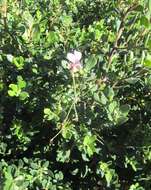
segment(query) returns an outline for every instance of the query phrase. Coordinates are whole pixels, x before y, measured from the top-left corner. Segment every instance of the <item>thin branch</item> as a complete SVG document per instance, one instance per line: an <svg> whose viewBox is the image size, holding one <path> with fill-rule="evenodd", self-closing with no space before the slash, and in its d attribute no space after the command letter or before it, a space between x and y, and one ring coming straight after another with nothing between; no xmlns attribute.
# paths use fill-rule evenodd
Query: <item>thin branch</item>
<svg viewBox="0 0 151 190"><path fill-rule="evenodd" d="M138 5L139 4L134 4L133 6L129 7L123 16L121 20L121 21L118 31L116 35L116 38L112 49L109 54L108 65L107 71L108 70L110 69L110 64L111 66L112 60L114 55L117 50L118 46L118 43L123 33L125 26L126 25L124 25L127 18L130 12L134 10Z"/></svg>
<svg viewBox="0 0 151 190"><path fill-rule="evenodd" d="M12 41L16 46L16 48L20 50L21 51L18 43L17 42L15 35L16 34L12 34L9 29L8 25L7 14L8 9L8 5L7 0L2 6L2 7L0 11L2 12L2 16L3 22L1 24L4 28L4 32L6 33L11 37Z"/></svg>
<svg viewBox="0 0 151 190"><path fill-rule="evenodd" d="M140 70L136 73L134 75L128 76L124 78L119 79L119 80L114 83L113 82L112 88L121 88L125 86L125 84L122 85L122 83L120 86L116 86L119 85L120 82L123 82L130 78L136 78L141 79L139 78L145 76L148 72L148 70L143 68L144 69Z"/></svg>

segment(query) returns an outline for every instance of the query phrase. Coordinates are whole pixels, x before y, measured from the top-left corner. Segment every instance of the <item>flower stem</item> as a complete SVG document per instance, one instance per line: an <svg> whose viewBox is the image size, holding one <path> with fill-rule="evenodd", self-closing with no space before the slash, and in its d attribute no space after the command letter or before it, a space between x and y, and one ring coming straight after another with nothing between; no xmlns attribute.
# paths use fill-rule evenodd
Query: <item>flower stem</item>
<svg viewBox="0 0 151 190"><path fill-rule="evenodd" d="M63 130L65 126L68 121L69 116L71 112L72 108L74 104L73 102L70 107L64 120L63 121L60 126L61 126L61 128L57 133L55 136L50 139L49 144L50 145L54 140Z"/></svg>
<svg viewBox="0 0 151 190"><path fill-rule="evenodd" d="M76 85L76 83L74 73L72 73L73 84L74 94L74 108L76 119L75 117L76 121L78 121L78 115L76 107L77 99Z"/></svg>

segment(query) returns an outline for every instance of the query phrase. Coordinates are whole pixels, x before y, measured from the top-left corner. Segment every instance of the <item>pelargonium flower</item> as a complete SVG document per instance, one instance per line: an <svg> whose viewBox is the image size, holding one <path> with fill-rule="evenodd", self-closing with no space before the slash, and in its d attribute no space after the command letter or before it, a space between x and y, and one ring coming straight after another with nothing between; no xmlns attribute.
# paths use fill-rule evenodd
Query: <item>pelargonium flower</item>
<svg viewBox="0 0 151 190"><path fill-rule="evenodd" d="M69 70L73 73L77 72L78 71L82 68L82 66L80 62L80 61L82 57L82 53L78 51L74 50L74 52L72 53L68 53L67 55L67 59L70 61L69 66Z"/></svg>

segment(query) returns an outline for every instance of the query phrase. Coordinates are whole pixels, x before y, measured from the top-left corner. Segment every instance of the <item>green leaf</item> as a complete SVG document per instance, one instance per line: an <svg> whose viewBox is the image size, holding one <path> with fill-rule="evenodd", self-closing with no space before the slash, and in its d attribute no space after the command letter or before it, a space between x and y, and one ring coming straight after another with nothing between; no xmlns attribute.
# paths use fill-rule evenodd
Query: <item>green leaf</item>
<svg viewBox="0 0 151 190"><path fill-rule="evenodd" d="M151 39L149 39L148 38L147 47L151 49Z"/></svg>
<svg viewBox="0 0 151 190"><path fill-rule="evenodd" d="M74 125L73 125L70 123L65 123L62 129L62 136L66 139L71 139L72 135L72 132Z"/></svg>
<svg viewBox="0 0 151 190"><path fill-rule="evenodd" d="M42 166L47 168L49 165L49 161L47 161L43 164L44 165Z"/></svg>
<svg viewBox="0 0 151 190"><path fill-rule="evenodd" d="M140 183L134 183L136 184L132 184L129 189L130 190L146 190L141 186L138 184Z"/></svg>
<svg viewBox="0 0 151 190"><path fill-rule="evenodd" d="M28 27L31 27L33 25L34 19L32 15L31 15L29 11L24 11L23 16L24 20L25 20Z"/></svg>
<svg viewBox="0 0 151 190"><path fill-rule="evenodd" d="M134 84L139 81L139 78L135 77L132 77L124 80L130 84Z"/></svg>
<svg viewBox="0 0 151 190"><path fill-rule="evenodd" d="M39 41L40 37L40 28L39 24L34 24L32 28L32 39L35 41Z"/></svg>
<svg viewBox="0 0 151 190"><path fill-rule="evenodd" d="M24 100L29 97L29 94L27 92L23 91L22 91L19 96L20 100Z"/></svg>
<svg viewBox="0 0 151 190"><path fill-rule="evenodd" d="M72 17L67 15L63 15L62 17L61 15L61 20L64 26L70 26L72 23Z"/></svg>
<svg viewBox="0 0 151 190"><path fill-rule="evenodd" d="M109 106L109 112L112 113L113 113L116 107L117 107L117 103L118 102L114 101L110 103Z"/></svg>
<svg viewBox="0 0 151 190"><path fill-rule="evenodd" d="M107 182L107 186L109 187L112 180L113 176L112 172L109 170L108 170L105 175L105 178Z"/></svg>
<svg viewBox="0 0 151 190"><path fill-rule="evenodd" d="M119 116L116 120L116 124L119 125L120 125L128 121L128 117L127 117L123 115Z"/></svg>
<svg viewBox="0 0 151 190"><path fill-rule="evenodd" d="M142 16L140 20L140 24L146 27L147 29L150 25L149 20L144 16Z"/></svg>
<svg viewBox="0 0 151 190"><path fill-rule="evenodd" d="M95 55L91 55L86 62L85 69L87 72L91 70L93 68L94 68L97 63L97 59Z"/></svg>
<svg viewBox="0 0 151 190"><path fill-rule="evenodd" d="M15 182L15 184L19 187L21 187L23 183L25 180L24 176L22 175L17 176L14 180Z"/></svg>
<svg viewBox="0 0 151 190"><path fill-rule="evenodd" d="M22 70L24 66L24 59L21 55L20 57L14 57L12 63L13 61L13 64L19 69L17 70Z"/></svg>
<svg viewBox="0 0 151 190"><path fill-rule="evenodd" d="M27 165L29 162L29 160L25 157L24 156L23 160Z"/></svg>
<svg viewBox="0 0 151 190"><path fill-rule="evenodd" d="M108 100L102 91L101 95L101 99L100 97L101 101L100 99L101 103L104 105L106 105Z"/></svg>
<svg viewBox="0 0 151 190"><path fill-rule="evenodd" d="M65 163L65 162L69 162L70 158L71 150L70 149L66 150L67 149L60 149L62 150L58 150L57 153L57 159L56 157L57 161Z"/></svg>
<svg viewBox="0 0 151 190"><path fill-rule="evenodd" d="M47 43L50 44L54 44L54 43L59 41L59 37L57 33L53 31L52 32L51 30L47 36Z"/></svg>
<svg viewBox="0 0 151 190"><path fill-rule="evenodd" d="M107 187L109 187L113 178L115 174L115 170L109 168L109 164L101 161L99 164L100 164L100 168L102 172L102 176L106 176L105 177L107 183Z"/></svg>
<svg viewBox="0 0 151 190"><path fill-rule="evenodd" d="M94 96L94 100L97 102L100 102L100 98L98 94L99 93L94 93L93 98Z"/></svg>
<svg viewBox="0 0 151 190"><path fill-rule="evenodd" d="M26 83L21 76L19 76L17 77L18 83L18 87L21 89L26 87Z"/></svg>
<svg viewBox="0 0 151 190"><path fill-rule="evenodd" d="M127 104L123 105L120 106L120 111L121 111L123 115L127 116L127 114L128 114L130 110L130 106Z"/></svg>
<svg viewBox="0 0 151 190"><path fill-rule="evenodd" d="M62 172L60 170L59 172L55 174L55 178L59 180L63 180L64 177Z"/></svg>
<svg viewBox="0 0 151 190"><path fill-rule="evenodd" d="M36 170L37 169L40 167L37 165L38 164L33 162L30 164L32 168Z"/></svg>
<svg viewBox="0 0 151 190"><path fill-rule="evenodd" d="M95 31L95 38L96 40L100 40L101 37L103 33L101 33L103 32L97 29Z"/></svg>
<svg viewBox="0 0 151 190"><path fill-rule="evenodd" d="M51 108L44 108L44 118L47 120L51 120L55 119L58 120L59 119L57 115L53 112L49 109Z"/></svg>
<svg viewBox="0 0 151 190"><path fill-rule="evenodd" d="M113 88L109 87L108 86L105 90L105 94L107 98L111 101L113 100L115 94Z"/></svg>
<svg viewBox="0 0 151 190"><path fill-rule="evenodd" d="M51 110L49 108L45 108L44 110L44 114L48 115L51 114Z"/></svg>
<svg viewBox="0 0 151 190"><path fill-rule="evenodd" d="M19 91L18 90L18 86L15 84L10 84L9 87L15 92Z"/></svg>
<svg viewBox="0 0 151 190"><path fill-rule="evenodd" d="M96 151L95 145L96 137L97 136L91 135L93 136L86 135L88 136L85 136L83 143L84 147L85 145L86 151L90 158Z"/></svg>
<svg viewBox="0 0 151 190"><path fill-rule="evenodd" d="M144 61L144 66L150 68L151 68L151 55L150 56L149 53Z"/></svg>
<svg viewBox="0 0 151 190"><path fill-rule="evenodd" d="M14 96L17 94L13 91L12 90L8 90L8 92L9 96L13 97Z"/></svg>
<svg viewBox="0 0 151 190"><path fill-rule="evenodd" d="M151 14L151 0L148 0L148 6L150 14Z"/></svg>

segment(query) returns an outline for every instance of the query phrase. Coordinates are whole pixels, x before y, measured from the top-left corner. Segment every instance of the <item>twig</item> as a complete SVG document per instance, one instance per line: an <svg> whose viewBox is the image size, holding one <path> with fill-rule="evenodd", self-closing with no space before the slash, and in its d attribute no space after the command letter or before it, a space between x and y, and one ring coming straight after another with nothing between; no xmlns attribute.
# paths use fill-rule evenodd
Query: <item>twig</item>
<svg viewBox="0 0 151 190"><path fill-rule="evenodd" d="M121 82L126 81L126 79L133 78L137 78L135 77L139 78L145 75L146 73L147 75L147 70L145 69L141 69L143 70L139 70L138 72L131 76L128 76L124 78L120 79L114 83L113 82L112 88L119 88L125 86L123 85L117 86L117 83L118 85L121 81L123 81Z"/></svg>
<svg viewBox="0 0 151 190"><path fill-rule="evenodd" d="M3 27L4 25L4 29L5 33L6 33L11 37L12 41L16 46L16 48L20 50L21 51L16 39L14 34L11 33L8 26L7 21L8 23L7 18L8 6L8 2L6 1L2 6L2 8L0 10L3 14L2 13L3 23L1 23Z"/></svg>
<svg viewBox="0 0 151 190"><path fill-rule="evenodd" d="M127 18L130 12L134 10L138 5L134 4L133 6L129 7L123 16L118 30L114 44L112 49L109 54L108 65L107 70L111 69L110 68L110 66L112 62L113 57L116 51L117 51L119 39L120 39L123 33L125 26L124 27L125 21Z"/></svg>

